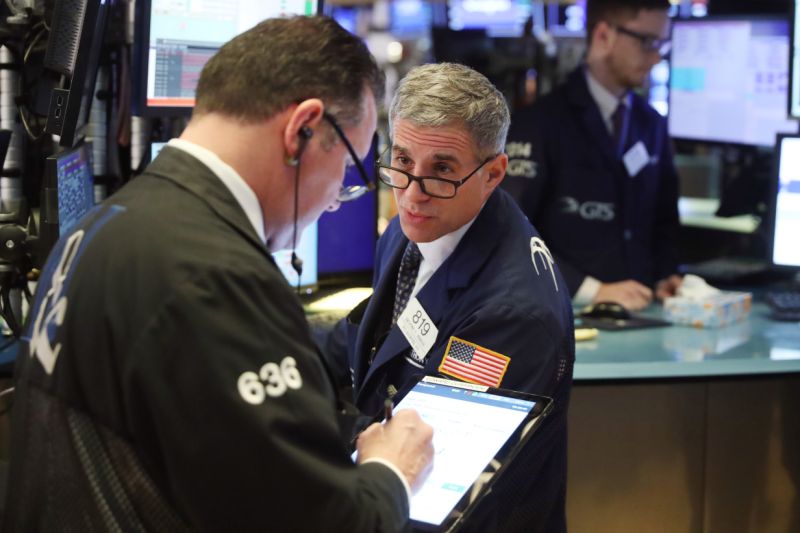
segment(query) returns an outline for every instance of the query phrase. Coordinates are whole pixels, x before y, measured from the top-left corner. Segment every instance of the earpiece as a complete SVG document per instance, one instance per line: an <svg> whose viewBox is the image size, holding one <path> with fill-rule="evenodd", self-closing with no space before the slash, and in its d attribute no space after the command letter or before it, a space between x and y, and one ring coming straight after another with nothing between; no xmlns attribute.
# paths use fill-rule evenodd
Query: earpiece
<svg viewBox="0 0 800 533"><path fill-rule="evenodd" d="M313 130L307 126L302 126L298 132L299 141L298 142L298 148L296 154L292 157L287 155L285 158L286 163L291 166L295 166L298 164L300 157L305 149L308 141L313 135Z"/></svg>

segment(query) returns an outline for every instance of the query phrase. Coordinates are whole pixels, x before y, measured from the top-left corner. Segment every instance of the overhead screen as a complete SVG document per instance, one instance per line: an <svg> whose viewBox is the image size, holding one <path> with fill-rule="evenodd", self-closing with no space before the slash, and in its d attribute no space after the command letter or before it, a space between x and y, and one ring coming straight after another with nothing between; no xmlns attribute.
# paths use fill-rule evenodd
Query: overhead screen
<svg viewBox="0 0 800 533"><path fill-rule="evenodd" d="M776 134L798 132L798 123L787 117L786 106L789 81L789 23L785 20L769 19L676 20L672 32L673 47L671 57L669 126L672 137L694 140L766 146L774 146Z"/></svg>
<svg viewBox="0 0 800 533"><path fill-rule="evenodd" d="M142 75L146 81L144 89L144 111L179 109L190 109L195 104L195 91L201 70L210 57L227 41L267 18L296 15L315 15L318 10L318 0L219 0L200 2L165 0L152 0L144 3L144 15L147 50L142 51Z"/></svg>
<svg viewBox="0 0 800 533"><path fill-rule="evenodd" d="M451 30L478 29L485 29L488 36L493 37L517 37L522 35L525 24L532 15L532 5L530 0L493 0L489 1L477 0L449 0L448 5L448 25Z"/></svg>

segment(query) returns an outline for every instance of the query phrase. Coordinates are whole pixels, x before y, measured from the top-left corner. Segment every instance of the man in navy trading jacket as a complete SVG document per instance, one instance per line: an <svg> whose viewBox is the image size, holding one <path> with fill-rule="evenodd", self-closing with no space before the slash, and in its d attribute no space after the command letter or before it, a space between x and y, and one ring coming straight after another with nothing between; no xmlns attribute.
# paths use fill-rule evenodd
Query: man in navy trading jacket
<svg viewBox="0 0 800 533"><path fill-rule="evenodd" d="M53 251L43 273L19 359L14 410L9 490L3 531L400 531L407 527L410 490L423 481L432 458L431 429L414 411L400 411L389 423L372 425L358 438L358 465L351 460L337 411L334 383L311 339L300 304L269 253L292 245L293 235L339 200L345 165L366 154L376 127L376 101L383 92L383 76L364 45L329 18L300 18L267 20L225 44L201 71L193 117L180 139L171 141L144 173L88 215Z"/></svg>
<svg viewBox="0 0 800 533"><path fill-rule="evenodd" d="M669 49L668 0L589 0L587 4L587 30L588 50L585 63L572 73L564 84L529 108L514 115L508 141L509 177L504 186L516 196L526 214L548 242L577 305L601 301L616 301L633 310L647 306L655 295L659 300L674 294L681 281L677 274L675 241L679 223L677 208L678 186L665 120L631 89L642 85L653 67Z"/></svg>
<svg viewBox="0 0 800 533"><path fill-rule="evenodd" d="M379 166L379 178L393 189L399 214L390 224L378 242L372 297L353 310L328 339L326 354L348 365L357 405L364 413L374 414L388 397L398 398L423 374L551 396L555 399L555 410L531 442L529 452L515 467L505 489L494 490L490 514L467 525L475 531L563 531L566 476L566 416L574 357L574 342L569 294L547 247L510 196L498 187L508 166L504 148L510 115L502 95L484 76L464 66L444 63L413 68L399 85L389 111L391 143ZM410 342L410 325L426 325L423 342Z"/></svg>

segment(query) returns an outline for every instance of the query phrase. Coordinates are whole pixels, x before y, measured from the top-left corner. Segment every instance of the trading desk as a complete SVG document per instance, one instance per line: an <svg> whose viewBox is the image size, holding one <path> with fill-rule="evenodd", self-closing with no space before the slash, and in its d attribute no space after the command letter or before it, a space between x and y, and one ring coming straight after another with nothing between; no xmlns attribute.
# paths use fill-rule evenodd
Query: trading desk
<svg viewBox="0 0 800 533"><path fill-rule="evenodd" d="M569 419L568 521L571 532L657 531L662 532L800 532L800 324L769 321L765 304L755 300L748 320L720 329L698 329L682 326L614 332L602 330L596 339L577 344L574 383ZM646 313L657 316L661 310L655 306Z"/></svg>
<svg viewBox="0 0 800 533"><path fill-rule="evenodd" d="M689 378L710 378L728 376L772 375L796 372L800 374L800 323L775 322L767 318L768 310L766 304L756 301L747 320L723 328L705 329L681 326L623 331L600 331L596 339L576 344L575 381L594 380L623 380ZM661 308L655 307L644 313L649 316L658 316Z"/></svg>

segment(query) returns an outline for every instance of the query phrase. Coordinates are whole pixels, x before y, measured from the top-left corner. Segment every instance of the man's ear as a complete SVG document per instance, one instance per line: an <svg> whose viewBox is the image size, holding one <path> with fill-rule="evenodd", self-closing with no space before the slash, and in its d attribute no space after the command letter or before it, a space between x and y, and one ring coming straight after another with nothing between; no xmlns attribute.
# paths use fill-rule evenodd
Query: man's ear
<svg viewBox="0 0 800 533"><path fill-rule="evenodd" d="M502 182L506 174L506 170L508 165L508 154L502 153L486 164L486 177L485 184L486 198Z"/></svg>
<svg viewBox="0 0 800 533"><path fill-rule="evenodd" d="M604 54L612 48L617 36L611 25L605 21L599 21L595 26L593 30L590 46L598 52Z"/></svg>
<svg viewBox="0 0 800 533"><path fill-rule="evenodd" d="M315 129L322 120L324 109L324 105L320 99L309 99L301 102L294 108L290 114L283 133L283 138L287 161L297 161L313 135Z"/></svg>

